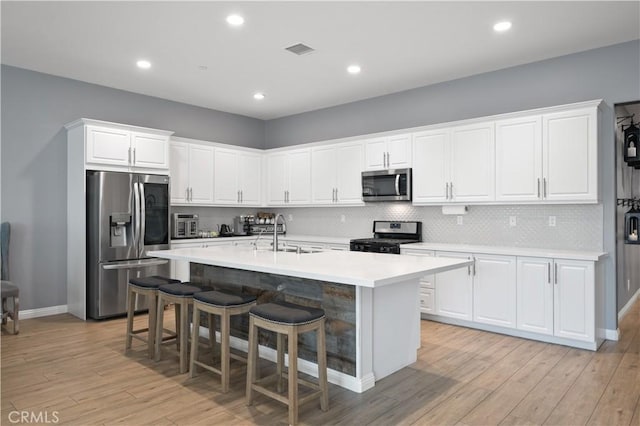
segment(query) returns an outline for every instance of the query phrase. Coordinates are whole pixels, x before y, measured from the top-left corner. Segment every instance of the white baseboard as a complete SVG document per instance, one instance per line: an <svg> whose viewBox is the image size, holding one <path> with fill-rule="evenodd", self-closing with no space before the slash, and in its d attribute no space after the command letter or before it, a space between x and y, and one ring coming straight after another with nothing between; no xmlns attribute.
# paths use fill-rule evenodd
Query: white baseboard
<svg viewBox="0 0 640 426"><path fill-rule="evenodd" d="M56 306L26 310L19 311L19 320L48 316L60 314L67 313L68 311L67 305L60 305Z"/></svg>
<svg viewBox="0 0 640 426"><path fill-rule="evenodd" d="M619 336L620 334L619 329L611 330L613 329L604 329L604 338L607 340L617 341L619 340Z"/></svg>
<svg viewBox="0 0 640 426"><path fill-rule="evenodd" d="M640 296L640 289L638 289L625 305L618 313L618 321L620 322L637 300Z"/></svg>

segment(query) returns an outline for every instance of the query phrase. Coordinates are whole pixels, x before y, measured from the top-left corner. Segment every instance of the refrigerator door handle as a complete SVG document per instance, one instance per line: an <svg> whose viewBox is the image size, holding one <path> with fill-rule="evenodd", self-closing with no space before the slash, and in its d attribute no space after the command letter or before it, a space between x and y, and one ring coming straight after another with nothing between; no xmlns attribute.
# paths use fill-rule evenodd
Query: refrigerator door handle
<svg viewBox="0 0 640 426"><path fill-rule="evenodd" d="M140 207L140 225L141 227L139 237L139 257L144 257L144 250L145 240L144 240L146 229L146 203L145 198L144 183L139 183L140 199L141 200Z"/></svg>
<svg viewBox="0 0 640 426"><path fill-rule="evenodd" d="M140 226L140 197L138 189L138 182L133 182L133 188L134 206L133 211L134 225L134 229L133 244L135 248L137 253L139 253Z"/></svg>
<svg viewBox="0 0 640 426"><path fill-rule="evenodd" d="M115 263L102 264L102 268L106 270L129 269L163 265L169 262L167 259L155 259L141 260L127 261Z"/></svg>

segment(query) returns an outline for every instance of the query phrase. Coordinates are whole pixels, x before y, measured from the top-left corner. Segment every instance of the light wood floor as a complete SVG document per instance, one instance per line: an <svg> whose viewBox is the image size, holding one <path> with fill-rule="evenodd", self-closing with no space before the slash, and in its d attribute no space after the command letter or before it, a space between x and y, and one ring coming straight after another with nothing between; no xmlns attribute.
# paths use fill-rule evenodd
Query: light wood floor
<svg viewBox="0 0 640 426"><path fill-rule="evenodd" d="M315 401L303 406L300 413L300 424L381 425L445 425L542 424L565 425L640 425L640 304L639 300L620 324L622 335L620 341L606 341L597 353L430 322L422 321L422 343L418 362L378 382L374 388L362 395L330 385L330 410L324 414ZM22 321L19 336L3 335L1 345L1 424L10 424L9 414L14 410L48 413L49 419L55 414L60 424L188 425L203 424L218 425L283 424L287 421L286 407L259 395L254 406L246 407L244 401L244 365L233 362L231 392L221 395L219 378L202 371L194 380L178 373L177 357L166 352L159 364L148 360L144 343L134 340L134 349L127 355L123 354L125 319L96 322L81 322L68 314ZM142 324L147 316L139 316L135 322Z"/></svg>

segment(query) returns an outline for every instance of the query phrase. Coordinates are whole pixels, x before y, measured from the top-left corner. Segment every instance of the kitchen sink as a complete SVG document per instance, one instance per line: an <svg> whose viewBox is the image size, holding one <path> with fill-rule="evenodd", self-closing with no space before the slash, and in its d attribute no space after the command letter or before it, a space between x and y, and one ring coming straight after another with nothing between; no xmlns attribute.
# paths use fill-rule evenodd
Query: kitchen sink
<svg viewBox="0 0 640 426"><path fill-rule="evenodd" d="M288 245L284 246L279 246L277 252L284 252L302 254L309 254L322 252L323 250L316 248L306 248L298 246ZM259 251L272 251L272 246L255 246L255 249Z"/></svg>

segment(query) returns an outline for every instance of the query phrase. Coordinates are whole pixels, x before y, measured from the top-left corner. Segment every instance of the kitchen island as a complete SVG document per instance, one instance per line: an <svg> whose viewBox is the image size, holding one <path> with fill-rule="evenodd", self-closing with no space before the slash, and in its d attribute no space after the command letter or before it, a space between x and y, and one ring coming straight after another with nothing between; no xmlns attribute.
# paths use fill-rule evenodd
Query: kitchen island
<svg viewBox="0 0 640 426"><path fill-rule="evenodd" d="M189 248L148 252L150 256L191 262L191 282L209 285L217 289L239 291L255 294L259 303L280 300L324 308L327 318L327 353L329 368L329 381L356 392L363 392L374 386L376 381L416 361L420 340L419 279L425 275L466 267L473 262L465 259L436 258L356 252L337 252L329 251L303 254L238 246L224 247ZM300 339L299 369L315 376L315 337L311 334ZM247 318L236 318L232 328L232 346L246 350ZM262 334L260 340L262 357L275 359L273 336Z"/></svg>

